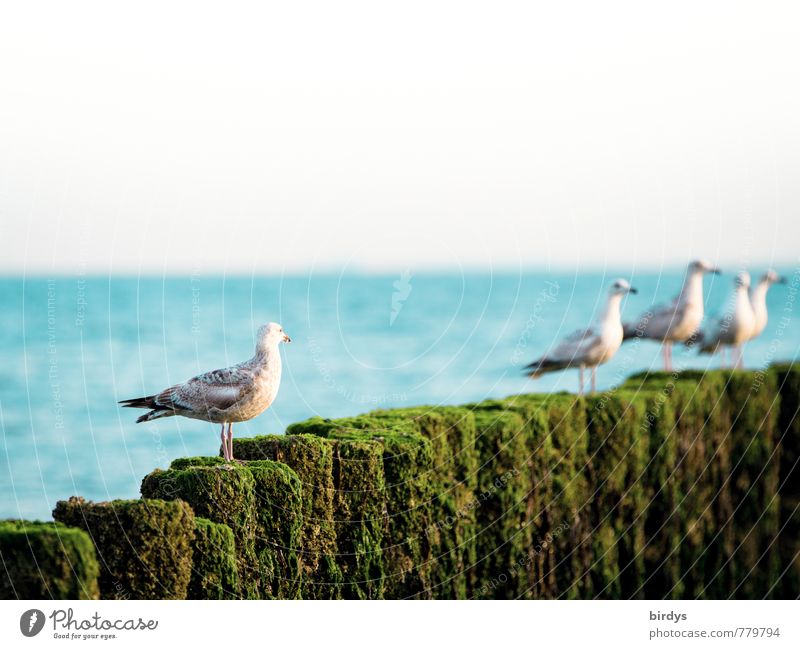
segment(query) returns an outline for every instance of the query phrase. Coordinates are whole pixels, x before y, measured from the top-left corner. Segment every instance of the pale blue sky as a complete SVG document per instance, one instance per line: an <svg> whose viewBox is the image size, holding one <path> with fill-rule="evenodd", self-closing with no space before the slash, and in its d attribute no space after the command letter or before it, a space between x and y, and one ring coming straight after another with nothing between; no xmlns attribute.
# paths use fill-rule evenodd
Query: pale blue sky
<svg viewBox="0 0 800 649"><path fill-rule="evenodd" d="M800 232L800 90L796 81L798 14L792 3L491 2L426 2L271 2L252 5L189 3L5 3L0 13L0 214L4 228L0 272L274 272L347 267L376 270L539 266L676 265L699 255L730 266L795 263Z"/></svg>

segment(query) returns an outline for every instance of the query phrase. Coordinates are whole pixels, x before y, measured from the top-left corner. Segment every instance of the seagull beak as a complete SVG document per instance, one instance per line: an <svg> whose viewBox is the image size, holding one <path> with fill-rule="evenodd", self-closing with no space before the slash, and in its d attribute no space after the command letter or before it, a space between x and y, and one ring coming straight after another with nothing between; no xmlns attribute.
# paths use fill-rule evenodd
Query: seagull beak
<svg viewBox="0 0 800 649"><path fill-rule="evenodd" d="M628 290L628 292L632 294L637 294L638 292L637 288L631 287Z"/></svg>
<svg viewBox="0 0 800 649"><path fill-rule="evenodd" d="M283 337L283 342L287 343L291 343L291 338L286 334L284 334Z"/></svg>

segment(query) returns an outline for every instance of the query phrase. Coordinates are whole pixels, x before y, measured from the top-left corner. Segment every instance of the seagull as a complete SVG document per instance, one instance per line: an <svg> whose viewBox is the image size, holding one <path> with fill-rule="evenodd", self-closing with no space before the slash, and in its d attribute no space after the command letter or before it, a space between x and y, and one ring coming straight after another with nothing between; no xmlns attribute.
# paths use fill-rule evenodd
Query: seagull
<svg viewBox="0 0 800 649"><path fill-rule="evenodd" d="M755 338L761 334L767 325L768 319L768 314L766 302L767 292L772 285L777 283L786 284L786 278L780 276L772 270L768 270L761 278L756 287L751 290L750 299L755 316L755 324L750 339Z"/></svg>
<svg viewBox="0 0 800 649"><path fill-rule="evenodd" d="M278 347L281 342L290 343L291 339L278 323L269 323L258 328L255 354L251 359L230 367L201 374L185 382L170 387L155 395L119 401L123 407L146 408L151 410L137 419L137 423L178 415L190 418L221 424L221 438L225 461L233 461L233 423L250 420L265 411L273 402L277 394L281 377L281 359Z"/></svg>
<svg viewBox="0 0 800 649"><path fill-rule="evenodd" d="M707 273L719 274L720 270L703 259L689 263L683 286L679 294L670 304L651 307L649 311L641 315L636 323L625 323L624 328L624 340L635 338L644 338L661 341L663 345L663 354L665 371L672 371L672 343L689 340L698 329L704 314L702 277Z"/></svg>
<svg viewBox="0 0 800 649"><path fill-rule="evenodd" d="M623 334L620 312L620 304L624 295L637 292L625 279L618 279L611 285L606 305L595 327L576 331L568 336L551 352L530 364L525 369L531 378L536 378L545 373L575 367L579 367L579 395L584 393L584 368L591 368L591 389L593 394L596 390L596 367L611 359L617 352L622 342Z"/></svg>
<svg viewBox="0 0 800 649"><path fill-rule="evenodd" d="M734 281L735 288L728 312L712 324L708 331L704 332L699 337L700 346L699 353L704 354L714 353L719 350L722 358L722 366L725 367L725 348L730 347L736 352L735 361L732 355L731 362L733 368L741 368L743 364L742 344L753 337L753 332L756 322L756 317L750 301L748 292L750 287L750 275L745 271L738 273Z"/></svg>

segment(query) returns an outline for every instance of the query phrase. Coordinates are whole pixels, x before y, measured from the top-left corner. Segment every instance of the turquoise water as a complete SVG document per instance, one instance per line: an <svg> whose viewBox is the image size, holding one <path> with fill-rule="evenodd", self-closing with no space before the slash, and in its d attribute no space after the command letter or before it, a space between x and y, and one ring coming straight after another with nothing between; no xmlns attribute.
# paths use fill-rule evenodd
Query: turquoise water
<svg viewBox="0 0 800 649"><path fill-rule="evenodd" d="M48 518L55 501L76 494L97 500L136 497L142 477L157 466L166 467L174 457L218 452L218 428L204 422L175 418L136 426L137 411L118 408L117 400L151 393L203 371L232 364L251 356L257 325L270 320L280 321L294 342L284 348L284 373L280 393L272 408L260 417L234 427L237 436L282 432L288 424L317 414L328 417L351 415L375 408L425 404L456 404L527 391L575 390L576 371L550 375L531 383L519 370L559 337L591 321L616 273L496 275L414 275L405 278L396 276L214 277L121 278L115 277L0 278L0 429L3 437L0 447L0 517ZM792 313L794 292L800 279L788 270L791 285L774 287L769 296L771 319L767 331L745 351L747 366L760 366L772 360L795 358L800 347L800 329ZM651 304L671 298L680 287L682 271L633 275L639 294L629 298L622 313L632 318ZM657 343L624 346L616 358L598 371L599 387L609 387L634 371L661 365ZM711 310L726 302L732 275L706 279L707 302ZM707 367L719 361L677 350L675 364L681 367Z"/></svg>

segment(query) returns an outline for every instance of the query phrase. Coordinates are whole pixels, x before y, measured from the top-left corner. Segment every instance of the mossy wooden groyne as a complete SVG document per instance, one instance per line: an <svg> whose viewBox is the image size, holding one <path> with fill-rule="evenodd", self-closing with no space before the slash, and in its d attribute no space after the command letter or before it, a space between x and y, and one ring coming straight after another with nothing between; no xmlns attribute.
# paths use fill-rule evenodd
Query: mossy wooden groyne
<svg viewBox="0 0 800 649"><path fill-rule="evenodd" d="M57 523L0 522L0 556L7 569L0 585L1 597L206 598L794 598L800 595L800 367L777 366L761 372L720 372L636 375L609 392L581 398L569 394L523 395L462 406L379 410L357 417L333 420L316 418L290 426L285 434L233 440L237 464L227 465L218 457L179 459L143 478L141 500L92 504L76 498L58 503L54 512Z"/></svg>

